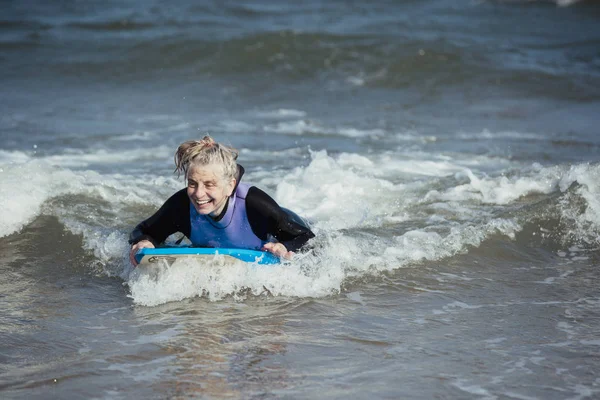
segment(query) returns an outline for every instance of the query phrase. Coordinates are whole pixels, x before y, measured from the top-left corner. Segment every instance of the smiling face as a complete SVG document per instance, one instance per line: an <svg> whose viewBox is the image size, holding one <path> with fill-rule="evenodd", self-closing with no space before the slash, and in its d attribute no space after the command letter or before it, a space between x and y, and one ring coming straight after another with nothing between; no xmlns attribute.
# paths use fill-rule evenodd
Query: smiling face
<svg viewBox="0 0 600 400"><path fill-rule="evenodd" d="M198 213L202 215L208 215L212 217L216 217L220 214L224 207L235 186L235 179L228 180L224 177L223 166L215 164L210 164L206 165L191 165L187 173L187 193L190 200Z"/></svg>

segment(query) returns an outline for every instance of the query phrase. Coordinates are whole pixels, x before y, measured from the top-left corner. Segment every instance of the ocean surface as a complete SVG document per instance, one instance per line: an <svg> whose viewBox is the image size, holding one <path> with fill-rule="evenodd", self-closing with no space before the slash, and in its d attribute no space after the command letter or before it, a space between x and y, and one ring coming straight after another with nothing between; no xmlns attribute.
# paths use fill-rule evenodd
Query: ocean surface
<svg viewBox="0 0 600 400"><path fill-rule="evenodd" d="M600 399L600 3L596 1L375 0L286 1L5 0L0 5L0 399ZM179 143L208 134L240 150L239 161L247 170L244 180L263 189L281 204L307 218L316 234L311 251L277 266L178 263L169 268L132 268L128 261L128 233L186 183L174 173L173 154Z"/></svg>

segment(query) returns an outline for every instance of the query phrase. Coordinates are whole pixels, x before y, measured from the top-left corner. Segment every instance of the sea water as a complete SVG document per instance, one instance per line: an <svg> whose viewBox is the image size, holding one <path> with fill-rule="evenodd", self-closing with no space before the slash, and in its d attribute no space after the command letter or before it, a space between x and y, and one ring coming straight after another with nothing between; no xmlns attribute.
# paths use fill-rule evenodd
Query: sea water
<svg viewBox="0 0 600 400"><path fill-rule="evenodd" d="M582 399L600 397L600 131L600 9L596 1L342 1L272 2L250 1L111 1L13 1L0 4L0 397L7 399L251 398ZM310 250L278 266L204 264L185 261L171 267L133 268L128 261L128 233L186 183L174 173L173 155L178 143L207 134L240 150L239 162L247 169L243 180L262 188L282 205L307 218L316 235Z"/></svg>

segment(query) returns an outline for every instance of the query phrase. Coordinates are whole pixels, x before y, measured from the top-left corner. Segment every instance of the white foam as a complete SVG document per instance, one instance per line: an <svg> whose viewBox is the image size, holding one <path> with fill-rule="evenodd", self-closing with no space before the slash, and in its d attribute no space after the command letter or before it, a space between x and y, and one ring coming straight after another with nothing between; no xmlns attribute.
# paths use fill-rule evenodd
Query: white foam
<svg viewBox="0 0 600 400"><path fill-rule="evenodd" d="M346 128L339 128L337 131L338 134L344 136L354 138L370 137L374 138L381 137L385 135L385 131L381 129L368 129Z"/></svg>
<svg viewBox="0 0 600 400"><path fill-rule="evenodd" d="M358 303L363 306L367 305L366 304L362 298L360 292L356 291L357 292L350 292L346 294L346 297L352 301Z"/></svg>
<svg viewBox="0 0 600 400"><path fill-rule="evenodd" d="M481 305L475 306L470 305L466 303L458 301L454 301L442 307L445 311L449 311L455 309L478 309L482 307Z"/></svg>
<svg viewBox="0 0 600 400"><path fill-rule="evenodd" d="M348 76L346 79L346 82L354 86L363 86L368 83L373 81L377 81L383 79L387 76L388 72L387 68L381 68L371 73L365 73L364 71L360 71L355 75Z"/></svg>
<svg viewBox="0 0 600 400"><path fill-rule="evenodd" d="M76 185L81 184L81 177L76 175L69 171L55 168L45 163L33 160L19 164L3 165L0 171L0 238L18 231L35 217L48 199L57 195L71 192Z"/></svg>
<svg viewBox="0 0 600 400"><path fill-rule="evenodd" d="M576 195L582 198L585 202L585 210L581 213L579 208L571 201L565 201L562 208L563 218L573 221L575 225L574 229L576 236L589 243L596 244L600 243L600 164L591 165L589 164L579 164L570 167L568 171L562 176L559 182L560 190L564 192L568 191L574 183L578 184L574 191Z"/></svg>
<svg viewBox="0 0 600 400"><path fill-rule="evenodd" d="M361 76L350 76L347 78L347 82L355 86L364 86L364 85L366 82L365 78Z"/></svg>
<svg viewBox="0 0 600 400"><path fill-rule="evenodd" d="M52 199L66 194L82 194L111 203L124 205L133 203L150 204L156 205L160 203L156 196L143 187L139 186L133 177L118 174L110 175L103 175L90 170L80 171L75 171L55 165L56 157L34 159L18 155L24 162L4 164L0 165L0 238L20 230L42 212L50 212L58 216L70 214L71 210L63 210L59 209L49 210L45 209L46 204ZM174 180L159 179L159 180L145 182L147 188L159 184L166 192L176 185ZM144 176L138 179L145 181Z"/></svg>
<svg viewBox="0 0 600 400"><path fill-rule="evenodd" d="M509 131L503 131L493 132L486 129L480 132L470 133L465 132L457 133L454 137L465 140L490 140L505 139L528 140L538 140L543 141L547 140L545 135L527 132Z"/></svg>
<svg viewBox="0 0 600 400"><path fill-rule="evenodd" d="M227 296L242 297L250 293L258 295L269 293L276 296L322 297L329 295L335 290L339 291L339 286L345 276L340 269L332 268L308 261L306 256L301 263L263 266L241 262L232 265L223 263L223 259L215 257L214 261L202 264L190 259L183 259L170 266L162 265L155 265L148 267L139 267L132 271L128 283L131 290L131 297L139 304L150 306L197 296L205 296L211 300L219 300Z"/></svg>
<svg viewBox="0 0 600 400"><path fill-rule="evenodd" d="M248 123L243 121L233 120L227 120L221 121L219 123L220 128L221 128L228 132L238 133L245 132L250 132L255 129L252 125Z"/></svg>
<svg viewBox="0 0 600 400"><path fill-rule="evenodd" d="M556 190L559 182L560 176L558 169L545 169L543 174L537 176L527 177L508 177L504 176L488 178L489 177L477 177L470 169L466 169L461 173L457 173L457 180L466 177L470 182L450 188L444 192L431 191L427 195L428 200L432 201L436 200L451 201L477 201L482 203L504 205L508 204L524 196L534 193L542 193L546 194Z"/></svg>
<svg viewBox="0 0 600 400"><path fill-rule="evenodd" d="M490 344L492 345L501 343L507 340L507 338L505 337L500 337L496 338L484 340L485 343Z"/></svg>
<svg viewBox="0 0 600 400"><path fill-rule="evenodd" d="M130 247L127 241L128 237L126 233L110 229L104 229L93 226L70 219L60 219L69 231L75 234L81 234L83 238L83 248L93 253L97 262L94 265L97 269L109 276L117 276L126 277L130 269L128 257L128 253ZM126 266L125 271L122 266Z"/></svg>
<svg viewBox="0 0 600 400"><path fill-rule="evenodd" d="M565 272L561 274L557 277L550 277L546 278L542 281L535 281L533 282L544 284L553 284L558 280L564 279L565 278L575 272L576 271L570 270Z"/></svg>
<svg viewBox="0 0 600 400"><path fill-rule="evenodd" d="M384 254L392 257L403 265L412 262L423 260L435 260L452 256L465 251L470 246L477 247L487 238L495 234L501 234L513 238L522 227L515 221L504 219L494 219L483 224L474 226L470 225L464 225L451 228L449 234L445 235L435 232L431 232L424 230L411 230L395 238L396 245L386 248Z"/></svg>
<svg viewBox="0 0 600 400"><path fill-rule="evenodd" d="M281 171L271 171L263 178L270 183L279 181L275 197L279 203L310 219L318 235L316 250L304 258L287 265L255 268L241 263L229 269L219 266L179 265L175 268L162 270L160 280L138 269L128 278L135 303L150 305L203 295L213 301L229 296L242 296L246 291L259 296L266 288L272 295L320 297L339 292L345 279L375 270L392 270L424 259L433 260L467 251L470 246L478 246L492 235L502 234L512 238L521 227L516 221L508 219L490 219L484 212L480 223L474 223L472 218L465 224L440 229L437 225L409 231L387 240L375 237L371 240L338 233L343 229L373 226L379 227L393 219L394 212L401 212L403 205L412 204L418 199L413 187L406 185L396 185L387 180L374 178L372 173L381 167L377 160L355 154L341 154L334 158L323 151L311 153L311 163L305 167L299 167L288 173ZM436 224L445 222L444 218L432 221ZM262 174L252 173L250 177L257 178ZM478 214L474 209L471 216Z"/></svg>
<svg viewBox="0 0 600 400"><path fill-rule="evenodd" d="M352 138L356 138L371 137L376 138L385 135L385 131L381 129L361 129L354 127L329 127L312 120L302 119L296 120L282 121L277 123L264 126L263 131L268 132L289 135L318 134L325 135L333 135L344 136Z"/></svg>
<svg viewBox="0 0 600 400"><path fill-rule="evenodd" d="M149 141L156 138L159 135L158 132L144 131L138 131L140 132L135 132L128 135L122 135L112 138L112 140L123 142L130 142ZM131 149L135 151L135 147Z"/></svg>
<svg viewBox="0 0 600 400"><path fill-rule="evenodd" d="M464 167L455 163L450 161L432 160L403 159L399 160L393 156L389 155L385 155L381 157L382 163L382 167L380 170L382 174L388 174L394 171L398 171L404 175L415 176L422 176L436 177L448 176L463 171Z"/></svg>
<svg viewBox="0 0 600 400"><path fill-rule="evenodd" d="M89 167L95 165L109 165L117 163L130 163L143 160L169 160L173 153L172 148L165 146L160 146L149 149L137 148L126 148L120 151L103 149L98 149L94 151L74 150L66 150L63 154L47 156L40 159L52 164L63 167L76 168L80 168Z"/></svg>
<svg viewBox="0 0 600 400"><path fill-rule="evenodd" d="M201 264L191 259L178 261L170 267L163 265L153 266L149 268L141 267L127 271L128 276L124 275L131 290L131 296L137 304L153 306L167 302L202 296L212 301L216 301L231 296L239 300L244 299L249 293L256 296L269 293L274 296L323 297L341 292L342 284L347 277L362 274L371 262L380 262L366 255L366 245L352 238L345 236L331 237L325 234L323 238L327 245L309 253L298 255L293 262L276 265L261 266L240 262L228 266L217 258L212 262Z"/></svg>
<svg viewBox="0 0 600 400"><path fill-rule="evenodd" d="M296 210L314 222L316 227L336 230L356 226L366 226L381 222L377 219L389 214L404 185L395 185L388 181L375 178L366 173L352 171L358 167L369 169L374 168L373 163L364 157L356 155L348 156L342 156L337 160L329 157L325 151L311 153L312 161L306 168L297 168L289 174L277 185L276 198L278 202L286 207Z"/></svg>
<svg viewBox="0 0 600 400"><path fill-rule="evenodd" d="M469 383L469 381L465 379L457 379L450 383L460 390L465 392L471 395L482 396L483 399L495 399L498 397L493 395L487 390L481 386L474 384Z"/></svg>
<svg viewBox="0 0 600 400"><path fill-rule="evenodd" d="M21 151L6 151L0 149L0 165L4 164L8 164L23 163L30 160L30 156L26 153Z"/></svg>
<svg viewBox="0 0 600 400"><path fill-rule="evenodd" d="M258 296L266 287L273 295L319 297L339 292L348 278L379 270L387 271L427 260L437 260L469 251L494 235L503 235L512 240L521 228L521 221L515 217L497 218L490 208L496 209L522 201L527 195L555 193L561 196L560 210L564 219L575 221L580 237L598 240L600 213L600 166L588 164L549 167L516 165L507 160L474 156L426 153L408 150L388 150L384 153L362 154L343 153L331 155L324 151L310 152L309 163L290 170L283 168L260 168L248 173L246 181L271 190L278 203L308 218L317 234L314 252L292 264L266 268L252 268L242 263L232 270L200 268L198 272L188 265L167 273L164 280L154 280L137 270L129 277L126 236L131 227L120 220L135 205L159 207L166 198L182 186L181 180L153 175L102 174L89 170L76 170L94 165L108 166L148 156L148 150L111 151L84 152L72 150L45 158L21 152L0 151L0 237L16 232L41 213L50 213L58 217L69 231L83 236L84 249L94 254L99 263L108 266L108 273L120 273L128 280L135 303L156 304L205 294L212 300L241 295L243 287ZM99 201L80 211L57 203L48 208L50 200L66 194L82 195ZM243 158L260 162L280 155L266 150L242 150ZM170 161L172 149L160 145L151 157ZM302 159L307 153L306 148L290 148L281 156ZM569 249L569 256L587 257L576 249ZM502 172L508 165L513 174L504 176Z"/></svg>
<svg viewBox="0 0 600 400"><path fill-rule="evenodd" d="M244 161L246 163L250 161L255 161L259 162L265 159L288 159L292 157L299 158L303 156L306 152L306 149L296 148L288 148L290 149L278 150L269 150L267 149L259 150L239 149L240 156Z"/></svg>
<svg viewBox="0 0 600 400"><path fill-rule="evenodd" d="M581 1L582 0L555 0L557 5L561 7L565 7L573 5Z"/></svg>
<svg viewBox="0 0 600 400"><path fill-rule="evenodd" d="M309 132L320 133L329 133L325 128L320 126L313 122L308 120L296 120L294 121L289 121L279 122L273 125L268 125L263 128L265 132L269 132L281 134L301 135L305 133L311 133Z"/></svg>
<svg viewBox="0 0 600 400"><path fill-rule="evenodd" d="M431 135L423 135L418 132L414 131L408 131L410 132L398 133L394 134L393 136L396 140L404 142L413 142L430 143L435 142L439 139L435 136Z"/></svg>
<svg viewBox="0 0 600 400"><path fill-rule="evenodd" d="M257 116L265 118L302 118L306 116L306 112L301 110L280 108L275 110L267 111L261 111L256 113Z"/></svg>
<svg viewBox="0 0 600 400"><path fill-rule="evenodd" d="M471 281L474 279L450 273L439 273L439 275L449 278L450 278L453 280L467 281ZM446 280L445 279L437 278L439 282L446 282Z"/></svg>

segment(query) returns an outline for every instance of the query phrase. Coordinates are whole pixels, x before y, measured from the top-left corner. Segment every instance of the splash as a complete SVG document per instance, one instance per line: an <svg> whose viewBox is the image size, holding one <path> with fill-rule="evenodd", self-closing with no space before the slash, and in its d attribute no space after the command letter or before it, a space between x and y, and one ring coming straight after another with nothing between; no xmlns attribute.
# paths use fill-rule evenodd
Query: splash
<svg viewBox="0 0 600 400"><path fill-rule="evenodd" d="M339 230L353 227L377 224L381 217L390 213L395 209L396 201L405 185L395 185L387 180L373 177L368 171L375 168L373 161L365 157L357 155L342 155L337 159L328 156L326 151L311 152L312 162L305 168L297 168L285 177L277 187L276 196L279 203L298 211L314 222L316 228Z"/></svg>
<svg viewBox="0 0 600 400"><path fill-rule="evenodd" d="M0 170L0 221L0 238L19 231L35 217L40 213L42 208L50 198L64 194L78 192L83 185L83 176L77 175L70 171L58 168L41 161L33 160L15 164L4 165Z"/></svg>
<svg viewBox="0 0 600 400"><path fill-rule="evenodd" d="M458 181L464 178L468 179L468 183L458 185L442 193L433 190L426 195L429 200L456 201L476 201L487 204L507 205L524 196L535 193L547 194L556 190L562 175L564 173L560 167L538 169L534 176L521 176L509 177L505 176L495 177L477 177L470 169L466 169L462 172L455 174Z"/></svg>
<svg viewBox="0 0 600 400"><path fill-rule="evenodd" d="M329 268L325 265L308 262L306 255L303 262L292 264L288 263L277 265L261 265L239 261L231 264L216 256L212 261L202 263L191 259L181 259L171 265L161 264L139 267L131 272L128 283L131 291L131 296L137 304L151 306L171 301L177 301L197 296L203 296L212 301L220 300L226 297L232 296L237 299L242 299L251 294L255 296L266 294L278 296L321 297L329 295L336 291L343 280L343 273L340 269Z"/></svg>
<svg viewBox="0 0 600 400"><path fill-rule="evenodd" d="M571 237L586 244L594 246L600 245L600 165L580 164L579 165L571 166L561 179L559 183L560 190L566 194L561 198L560 205L561 215L564 222L571 227L566 234Z"/></svg>
<svg viewBox="0 0 600 400"><path fill-rule="evenodd" d="M600 164L588 164L548 166L508 164L510 173L503 172L507 163L482 159L478 156L458 158L411 153L410 157L343 153L333 156L324 151L311 152L308 165L290 170L256 171L247 175L258 187L272 187L277 202L308 218L317 234L312 244L313 250L290 263L268 268L239 264L232 267L184 264L151 273L129 267L127 237L132 226L139 221L139 206L144 206L149 214L182 184L174 179L101 174L90 170L76 170L54 165L46 159L12 154L0 170L0 235L5 236L18 231L40 214L55 215L66 229L82 237L84 251L92 255L108 275L120 275L128 283L134 303L149 305L199 296L215 301L230 296L260 295L266 292L275 296L322 297L341 292L348 279L452 257L480 246L495 235L512 241L529 218L513 211L534 203L537 195L550 196L571 241L597 245L600 235ZM501 169L487 173L481 171L491 165Z"/></svg>

